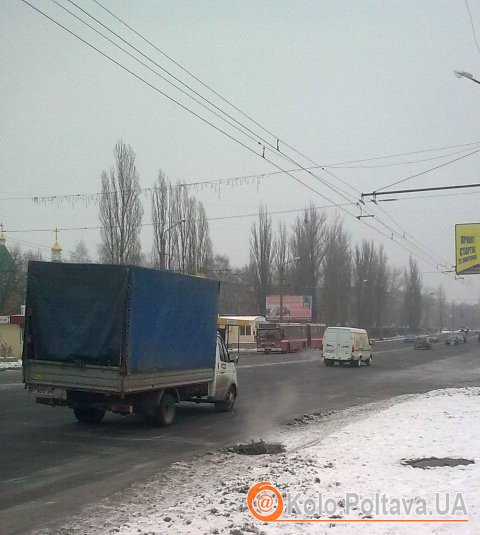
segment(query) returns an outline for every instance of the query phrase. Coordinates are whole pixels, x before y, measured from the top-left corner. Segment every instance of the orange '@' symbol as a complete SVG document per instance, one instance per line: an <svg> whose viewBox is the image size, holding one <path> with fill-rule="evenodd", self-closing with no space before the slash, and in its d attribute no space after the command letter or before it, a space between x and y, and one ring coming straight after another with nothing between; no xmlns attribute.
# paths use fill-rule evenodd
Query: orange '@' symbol
<svg viewBox="0 0 480 535"><path fill-rule="evenodd" d="M262 481L256 484L251 487L247 495L247 504L251 514L259 520L266 522L271 522L277 520L282 514L284 506L283 499L278 489L269 482Z"/></svg>

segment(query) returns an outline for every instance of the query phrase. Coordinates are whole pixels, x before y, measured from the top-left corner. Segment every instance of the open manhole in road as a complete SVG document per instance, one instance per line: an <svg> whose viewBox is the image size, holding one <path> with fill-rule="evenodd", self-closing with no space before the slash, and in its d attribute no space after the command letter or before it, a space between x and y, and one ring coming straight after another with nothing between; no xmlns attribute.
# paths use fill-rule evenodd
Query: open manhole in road
<svg viewBox="0 0 480 535"><path fill-rule="evenodd" d="M414 467L415 468L420 468L425 469L435 467L451 467L462 466L476 463L474 461L469 459L461 458L457 458L443 457L445 458L427 457L429 458L424 458L405 460L402 464Z"/></svg>
<svg viewBox="0 0 480 535"><path fill-rule="evenodd" d="M260 455L271 454L269 455L277 454L285 452L285 447L280 443L269 443L261 440L259 441L253 441L249 443L243 444L239 444L227 447L226 450L230 452L242 455Z"/></svg>

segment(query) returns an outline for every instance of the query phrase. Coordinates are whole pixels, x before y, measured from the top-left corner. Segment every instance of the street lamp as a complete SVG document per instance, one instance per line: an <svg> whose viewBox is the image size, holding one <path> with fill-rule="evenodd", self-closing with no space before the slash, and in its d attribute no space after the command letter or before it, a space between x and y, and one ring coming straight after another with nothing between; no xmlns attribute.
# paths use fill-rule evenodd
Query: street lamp
<svg viewBox="0 0 480 535"><path fill-rule="evenodd" d="M480 84L480 81L474 78L472 74L464 71L460 71L454 70L454 73L457 78L465 78L469 79L478 84Z"/></svg>
<svg viewBox="0 0 480 535"><path fill-rule="evenodd" d="M175 227L185 222L186 222L186 218L183 218L178 221L174 223L169 227L163 230L162 235L161 243L162 243L163 248L165 248L165 237L167 233ZM162 264L162 268L165 269L165 256L171 256L166 254L168 253L163 252L161 260Z"/></svg>
<svg viewBox="0 0 480 535"><path fill-rule="evenodd" d="M282 274L281 272L280 283L280 305L279 318L279 322L281 323L283 319L283 291L284 273L285 267L289 264L298 260L300 260L300 257L296 257L282 264L281 268Z"/></svg>

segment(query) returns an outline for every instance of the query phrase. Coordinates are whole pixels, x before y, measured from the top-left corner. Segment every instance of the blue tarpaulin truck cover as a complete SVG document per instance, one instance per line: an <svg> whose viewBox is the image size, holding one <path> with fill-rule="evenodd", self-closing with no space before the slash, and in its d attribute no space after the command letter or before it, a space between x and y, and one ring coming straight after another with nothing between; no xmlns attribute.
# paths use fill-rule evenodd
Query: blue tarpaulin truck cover
<svg viewBox="0 0 480 535"><path fill-rule="evenodd" d="M26 307L25 338L23 358L119 367L128 374L152 372L213 368L215 361L217 304L220 282L166 271L127 266L92 264L74 264L43 262L30 262L28 269Z"/></svg>

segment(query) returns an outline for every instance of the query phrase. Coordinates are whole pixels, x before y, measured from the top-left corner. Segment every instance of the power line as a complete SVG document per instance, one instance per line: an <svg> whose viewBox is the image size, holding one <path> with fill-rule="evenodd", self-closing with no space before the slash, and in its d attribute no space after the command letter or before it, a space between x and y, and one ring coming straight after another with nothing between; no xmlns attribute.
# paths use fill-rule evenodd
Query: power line
<svg viewBox="0 0 480 535"><path fill-rule="evenodd" d="M372 158L325 164L303 168L293 168L283 171L276 171L230 177L208 180L200 180L189 182L179 182L174 187L204 187L210 185L231 185L237 182L244 182L248 184L272 176L304 171L305 170L322 169L333 177L342 182L354 192L361 195L361 191L352 186L327 169L330 168L338 168L349 169L351 167L340 167L344 164L396 157L398 155L391 155ZM37 203L64 200L72 200L87 201L89 197L93 198L105 195L112 195L117 193L121 190L114 190L106 192L92 192L65 194L53 194L43 195L37 194L29 196L16 196L0 198L0 202L7 201L16 201L25 200L32 201ZM417 163L428 160L419 160L415 162L398 162L391 164L387 164L384 166L401 165L404 163ZM454 195L437 195L417 197L410 197L407 199L424 198L429 198ZM150 188L142 188L142 193L152 192L158 188L155 186ZM442 150L455 147L445 147L437 149L429 149L426 151L433 151ZM433 158L431 159L444 158L455 153ZM468 143L468 145L479 144L480 142ZM416 151L408 154L416 154L423 151ZM363 168L363 166L356 166L350 169L359 168Z"/></svg>
<svg viewBox="0 0 480 535"><path fill-rule="evenodd" d="M426 149L410 152L398 153L390 155L353 160L326 165L323 167L330 167L340 165L344 165L352 163L359 163L379 160L386 159L408 156L425 153L434 152L464 147L468 147L474 145L479 145L480 141L463 144Z"/></svg>
<svg viewBox="0 0 480 535"><path fill-rule="evenodd" d="M304 182L279 166L272 161L265 157L265 154L261 155L238 139L223 130L170 96L152 84L105 53L42 11L25 0L20 0L24 3L55 24L100 54L113 63L150 87L166 98L178 105L183 109L212 127L254 154L261 157L268 162L281 171L287 174L296 181L304 186L308 189L317 194L329 202L333 202L327 197Z"/></svg>
<svg viewBox="0 0 480 535"><path fill-rule="evenodd" d="M136 73L122 64L81 37L68 28L45 13L30 3L26 0L20 0L24 3L80 41L104 57L148 86L172 102L176 104L186 111L226 136L257 155L259 154L239 140L234 137L200 115L178 101L146 80Z"/></svg>
<svg viewBox="0 0 480 535"><path fill-rule="evenodd" d="M179 68L190 76L196 81L238 112L243 116L259 127L274 138L280 141L293 150L298 153L293 147L291 147L271 131L262 125L215 90L161 49L156 45L141 34L130 25L104 6L97 0L91 0L102 9L131 31L138 37L149 45ZM412 152L400 153L392 155L355 160L326 165L317 165L316 168L327 167L331 167L337 165L342 165L352 163L357 163L397 157L407 156L411 155L470 146L471 145L479 145L479 141L470 143L430 149L426 149Z"/></svg>
<svg viewBox="0 0 480 535"><path fill-rule="evenodd" d="M256 124L261 128L277 139L277 151L278 147L279 138L261 125L245 114L230 102L225 100L223 97L214 91L191 73L182 67L179 63L175 61L158 48L123 21L120 19L110 11L103 7L97 0L92 0L98 5L104 9L132 31L138 36L155 48L159 52L172 61L183 70L193 77L196 80L213 92L219 97ZM349 193L342 189L337 187L335 188L328 183L312 173L309 173L319 180L325 185L348 200L347 197L352 197ZM287 144L285 145L313 163L315 162L294 148ZM329 174L335 178L345 183L338 177L329 172ZM293 159L287 158L291 161L295 163ZM302 169L308 172L310 171L304 168ZM325 169L321 168L324 172ZM356 193L360 193L358 190ZM346 185L350 187L347 183ZM344 210L348 213L350 212Z"/></svg>
<svg viewBox="0 0 480 535"><path fill-rule="evenodd" d="M467 9L470 21L472 32L477 50L479 53L480 55L480 48L477 39L474 24L471 12L467 0L465 0L465 4Z"/></svg>
<svg viewBox="0 0 480 535"><path fill-rule="evenodd" d="M221 216L209 217L205 219L208 221L215 221L244 218L253 217L258 217L258 211L252 213ZM21 229L11 229L5 228L4 232L8 234L15 233L51 232L55 230L54 228ZM59 232L70 231L101 230L102 226L100 224L95 226L73 227L56 227ZM268 215L277 215L281 214L303 212L309 208L301 208L284 210L270 211L269 210ZM319 210L323 209L338 208L339 204L330 204L328 205L316 206L312 207ZM153 226L153 222L140 224L142 227ZM342 206L351 206L356 203L346 203Z"/></svg>
<svg viewBox="0 0 480 535"><path fill-rule="evenodd" d="M411 160L399 162L395 162L383 164L373 165L355 165L349 166L340 164L322 167L331 167L339 169L374 169L416 164L436 160L443 159L457 154L461 154L471 149L471 147L462 150L449 153L438 156L420 159L415 160Z"/></svg>
<svg viewBox="0 0 480 535"><path fill-rule="evenodd" d="M233 117L221 109L216 105L181 80L144 53L121 36L71 0L67 0L79 10L89 17L145 58L186 88L193 93L240 126L240 128L220 115L220 114L213 110L152 68L122 47L98 30L59 3L57 0L50 0L54 3L91 29L136 61L158 76L186 96L225 122L256 143L260 145L258 135L250 129L243 125ZM261 138L265 143L269 143Z"/></svg>
<svg viewBox="0 0 480 535"><path fill-rule="evenodd" d="M109 60L147 85L199 119L208 124L259 157L261 155L233 136L229 134L217 126L168 95L157 87L151 84L143 78L114 59L72 31L25 0L21 0L27 5L76 38ZM286 171L272 161L265 157L265 151L261 156L279 170L286 173L296 181L315 193L328 201L333 203L333 201L323 194L310 186L290 173ZM303 170L332 190L343 198L347 198L345 190L339 190L325 180L316 175L301 165ZM389 236L362 220L360 221L369 227L389 239ZM315 162L292 147L288 145L287 146L316 165ZM341 205L337 204L340 209L352 217L356 217ZM300 165L289 157L280 153L282 157L287 159L296 165ZM277 150L278 148L278 140L277 142Z"/></svg>
<svg viewBox="0 0 480 535"><path fill-rule="evenodd" d="M438 264L444 267L448 265L446 262L433 252L429 250L429 248L423 244L405 230L387 211L380 206L376 205L376 208L383 212L385 216L391 220L393 224L397 226L403 236L403 239L412 245L419 253L419 254L424 255L426 251L430 257L437 260ZM410 238L411 242L408 242Z"/></svg>
<svg viewBox="0 0 480 535"><path fill-rule="evenodd" d="M375 189L375 193L379 192L391 187L412 179L438 169L446 166L456 162L460 160L473 155L480 152L480 149L476 149L476 150L469 153L434 167L421 172L410 176L383 187L376 190Z"/></svg>
<svg viewBox="0 0 480 535"><path fill-rule="evenodd" d="M183 66L138 32L131 26L121 19L111 11L106 8L97 0L91 0L94 2L100 7L112 16L141 39L151 46L157 51L174 64L211 92L246 118L266 132L275 139L279 139L275 135L236 106L225 98L220 94Z"/></svg>

